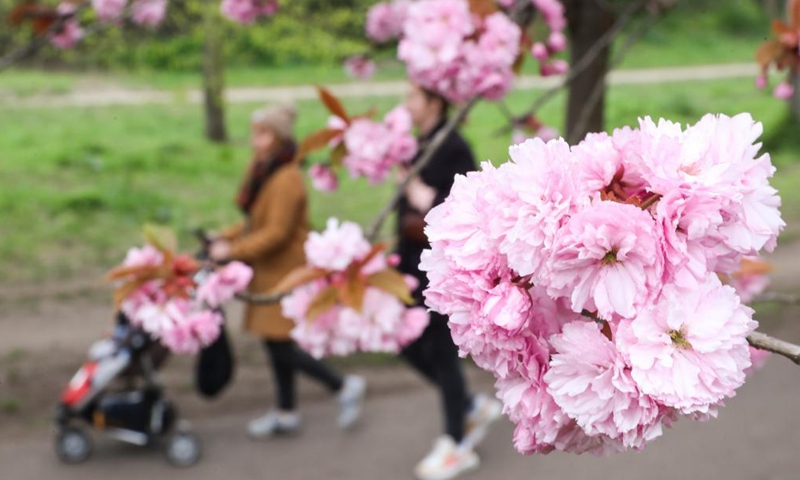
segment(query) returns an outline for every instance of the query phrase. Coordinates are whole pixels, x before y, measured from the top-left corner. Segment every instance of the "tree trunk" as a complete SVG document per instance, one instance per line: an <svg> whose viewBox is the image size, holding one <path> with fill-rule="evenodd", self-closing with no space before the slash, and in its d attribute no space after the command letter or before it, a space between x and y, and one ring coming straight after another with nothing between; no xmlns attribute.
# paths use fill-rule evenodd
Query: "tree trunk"
<svg viewBox="0 0 800 480"><path fill-rule="evenodd" d="M205 134L208 140L221 143L227 141L227 133L224 106L224 72L222 20L218 10L218 2L214 0L206 0L204 15L204 23L205 31L203 61L203 79L205 122Z"/></svg>
<svg viewBox="0 0 800 480"><path fill-rule="evenodd" d="M568 96L566 132L568 141L572 144L577 142L590 132L598 132L604 130L605 83L611 49L606 46L585 70L573 80L570 86ZM570 38L570 63L575 64L615 23L615 13L604 7L599 0L565 0ZM597 100L591 105L587 104L597 83L602 83L602 90ZM581 116L586 116L587 121L579 125ZM584 114L584 108L589 110Z"/></svg>

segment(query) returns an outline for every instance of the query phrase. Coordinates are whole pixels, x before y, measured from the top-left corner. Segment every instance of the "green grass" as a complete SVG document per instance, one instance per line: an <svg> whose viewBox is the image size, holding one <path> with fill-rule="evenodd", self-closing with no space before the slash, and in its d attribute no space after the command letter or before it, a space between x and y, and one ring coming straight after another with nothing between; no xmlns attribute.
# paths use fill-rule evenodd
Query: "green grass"
<svg viewBox="0 0 800 480"><path fill-rule="evenodd" d="M2 283L33 282L49 279L67 279L82 272L107 268L117 263L127 248L140 242L140 224L150 221L169 223L181 233L183 249L194 249L189 232L196 226L214 228L236 220L240 216L231 203L249 157L247 138L249 113L256 105L239 105L229 108L229 121L234 139L229 146L213 145L201 139L202 123L200 107L190 105L119 107L76 109L6 109L0 119L0 264L4 265ZM682 122L693 122L706 112L736 113L748 111L765 124L765 149L771 152L779 171L774 182L784 198L784 212L789 219L800 219L800 141L795 133L798 126L788 120L785 105L754 89L748 80L727 80L714 82L612 87L608 97L607 127L635 124L640 115L662 116ZM344 180L339 192L331 194L311 193L312 225L319 228L330 215L368 224L391 194L389 186L371 187L364 182ZM509 139L494 133L505 120L497 106L483 102L469 117L464 130L479 160L506 161ZM300 103L298 133L304 135L322 126L327 115L316 101ZM346 100L350 111L362 111L373 105L383 112L392 107L399 98ZM558 97L541 111L541 118L550 125L563 125L564 98ZM506 102L520 111L536 97L536 92L514 92Z"/></svg>
<svg viewBox="0 0 800 480"><path fill-rule="evenodd" d="M729 0L709 10L686 1L680 3L676 9L658 22L628 53L621 68L639 68L741 62L753 62L755 49L769 32L770 20L753 0ZM200 87L200 73L191 71L148 71L91 73L47 72L13 70L0 73L0 96L4 91L23 96L38 93L64 93L81 86L93 86L99 83L119 84L134 88L159 88L178 90ZM229 86L269 86L318 83L331 84L350 81L339 64L321 64L317 65L285 65L280 67L236 66L227 69L226 81ZM403 66L385 55L379 62L380 68L375 80L394 80L404 78ZM524 67L524 73L535 74L538 68L535 61L529 58Z"/></svg>

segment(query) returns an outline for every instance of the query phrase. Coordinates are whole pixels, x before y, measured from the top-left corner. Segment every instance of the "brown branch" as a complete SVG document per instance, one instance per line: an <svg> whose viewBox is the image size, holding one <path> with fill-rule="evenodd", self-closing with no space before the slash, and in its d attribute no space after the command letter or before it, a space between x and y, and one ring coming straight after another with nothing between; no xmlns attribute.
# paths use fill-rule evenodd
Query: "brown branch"
<svg viewBox="0 0 800 480"><path fill-rule="evenodd" d="M636 30L630 33L624 43L616 53L609 67L609 71L614 69L619 66L629 50L635 43L639 41L660 16L655 13L651 13L646 21L641 23ZM577 121L570 132L566 132L566 138L571 138L573 132L582 132L585 128L594 107L600 99L605 89L605 81L599 81L594 86L587 101L584 105Z"/></svg>
<svg viewBox="0 0 800 480"><path fill-rule="evenodd" d="M800 365L800 346L778 339L757 331L748 335L747 340L750 345L755 348L771 352L786 357L796 364Z"/></svg>

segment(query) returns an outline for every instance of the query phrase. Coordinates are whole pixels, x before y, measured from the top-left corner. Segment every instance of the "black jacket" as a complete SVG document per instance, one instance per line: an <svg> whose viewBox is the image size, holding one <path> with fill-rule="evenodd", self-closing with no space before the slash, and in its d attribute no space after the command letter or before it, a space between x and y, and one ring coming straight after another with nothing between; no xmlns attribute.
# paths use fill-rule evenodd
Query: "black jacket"
<svg viewBox="0 0 800 480"><path fill-rule="evenodd" d="M420 180L437 191L433 206L443 203L449 194L456 175L463 174L476 170L475 160L468 144L456 131L450 133L441 146L437 149L429 163L420 171ZM421 286L413 293L418 302L422 303L422 292L426 287L428 282L425 273L420 271L419 266L422 251L430 246L427 242L420 242L408 237L404 232L403 223L404 216L410 213L418 213L408 203L404 196L398 204L397 227L398 242L397 251L401 259L398 268L401 272L415 276L419 281ZM420 138L420 144L424 144L434 137L439 130L444 127L446 122L442 121L427 135Z"/></svg>

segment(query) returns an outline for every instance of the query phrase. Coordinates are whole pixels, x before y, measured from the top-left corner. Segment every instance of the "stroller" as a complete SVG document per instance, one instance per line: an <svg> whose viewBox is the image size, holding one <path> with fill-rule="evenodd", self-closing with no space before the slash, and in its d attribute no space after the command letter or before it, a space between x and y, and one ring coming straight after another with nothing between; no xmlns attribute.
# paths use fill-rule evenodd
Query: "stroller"
<svg viewBox="0 0 800 480"><path fill-rule="evenodd" d="M88 359L71 380L63 392L56 413L56 434L55 449L58 457L63 463L74 464L86 461L92 453L92 442L88 433L78 425L86 424L116 439L133 445L144 446L158 443L164 445L167 462L177 467L190 467L201 459L202 447L199 438L190 431L188 422L179 420L177 408L165 395L157 373L169 356L169 351L140 328L133 325L123 313L119 311L114 332L111 338L96 342L90 349ZM232 377L233 359L224 326L218 339L199 353L196 369L196 385L199 392L208 398L218 394ZM204 246L197 258L205 259L209 242L201 232L197 232ZM198 272L197 276L207 275L210 271L206 267Z"/></svg>

